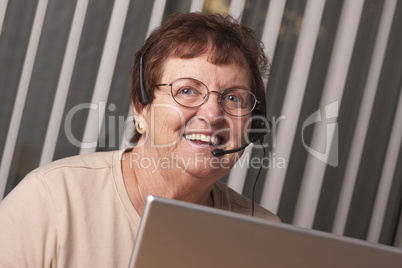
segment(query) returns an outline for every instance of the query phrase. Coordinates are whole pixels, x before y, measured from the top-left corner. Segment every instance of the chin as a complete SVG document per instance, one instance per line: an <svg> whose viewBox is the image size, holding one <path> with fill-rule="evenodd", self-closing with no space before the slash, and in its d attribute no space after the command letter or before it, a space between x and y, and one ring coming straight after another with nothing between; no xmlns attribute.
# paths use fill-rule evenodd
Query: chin
<svg viewBox="0 0 402 268"><path fill-rule="evenodd" d="M204 177L212 178L216 177L216 181L224 175L232 168L233 164L231 159L225 157L217 158L212 155L210 151L205 152L199 152L193 155L188 157L186 163L182 167L182 171L195 177L206 178Z"/></svg>

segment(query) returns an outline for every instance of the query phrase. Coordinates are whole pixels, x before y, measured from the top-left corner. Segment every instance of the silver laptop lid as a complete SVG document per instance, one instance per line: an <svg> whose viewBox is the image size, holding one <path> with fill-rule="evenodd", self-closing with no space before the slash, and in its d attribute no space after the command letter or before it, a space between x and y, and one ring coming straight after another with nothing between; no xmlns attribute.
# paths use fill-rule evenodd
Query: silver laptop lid
<svg viewBox="0 0 402 268"><path fill-rule="evenodd" d="M147 202L141 222L129 267L133 268L178 267L290 267L384 267L402 267L402 251L393 247L371 243L356 239L338 236L319 231L306 229L282 223L278 223L230 212L179 201L149 196Z"/></svg>

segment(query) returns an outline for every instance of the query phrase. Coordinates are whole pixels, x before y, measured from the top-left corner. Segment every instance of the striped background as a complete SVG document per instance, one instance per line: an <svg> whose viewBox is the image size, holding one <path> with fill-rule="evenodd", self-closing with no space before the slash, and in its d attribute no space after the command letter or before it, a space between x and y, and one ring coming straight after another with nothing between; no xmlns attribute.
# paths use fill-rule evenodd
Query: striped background
<svg viewBox="0 0 402 268"><path fill-rule="evenodd" d="M130 73L133 57L151 30L158 25L163 17L171 13L193 11L230 13L255 30L265 44L274 72L267 85L268 116L274 122L274 127L265 139L269 152L257 185L256 200L280 216L284 222L380 243L402 247L402 153L401 148L402 126L402 34L402 1L394 0L276 0L212 1L157 0L153 1L93 0L0 0L0 196L6 195L28 172L38 166L63 157L96 151L113 150L127 146L125 137L129 137L134 128L130 123L129 93ZM249 165L239 165L229 175L222 179L237 191L251 198L252 187L257 171ZM249 159L262 159L262 149L256 147L247 149Z"/></svg>

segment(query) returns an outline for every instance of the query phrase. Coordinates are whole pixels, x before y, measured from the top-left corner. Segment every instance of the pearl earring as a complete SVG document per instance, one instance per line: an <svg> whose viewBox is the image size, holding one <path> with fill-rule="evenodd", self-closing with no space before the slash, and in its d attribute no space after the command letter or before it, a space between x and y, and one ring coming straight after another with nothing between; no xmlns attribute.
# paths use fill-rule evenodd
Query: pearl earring
<svg viewBox="0 0 402 268"><path fill-rule="evenodd" d="M138 125L139 130L143 130L144 126L143 123L140 122Z"/></svg>

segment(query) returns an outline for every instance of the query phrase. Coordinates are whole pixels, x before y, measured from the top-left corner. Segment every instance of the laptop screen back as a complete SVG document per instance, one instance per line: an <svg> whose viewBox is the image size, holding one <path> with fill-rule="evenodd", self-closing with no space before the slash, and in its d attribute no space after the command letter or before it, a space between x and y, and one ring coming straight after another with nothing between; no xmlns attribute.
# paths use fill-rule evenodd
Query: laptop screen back
<svg viewBox="0 0 402 268"><path fill-rule="evenodd" d="M337 236L323 232L296 227L288 224L272 222L265 220L184 202L149 196L135 243L129 268L145 267L149 268L160 267L251 267L343 267L402 267L402 251L393 247L370 243L356 239Z"/></svg>

